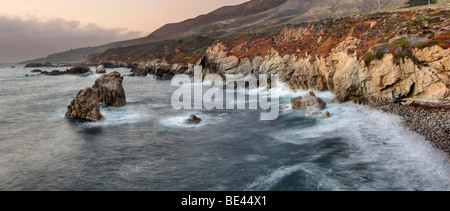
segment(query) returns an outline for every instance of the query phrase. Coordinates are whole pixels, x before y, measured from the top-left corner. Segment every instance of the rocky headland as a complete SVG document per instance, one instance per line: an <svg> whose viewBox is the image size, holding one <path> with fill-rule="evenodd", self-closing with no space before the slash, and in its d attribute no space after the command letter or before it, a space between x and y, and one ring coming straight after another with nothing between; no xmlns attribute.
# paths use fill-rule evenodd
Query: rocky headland
<svg viewBox="0 0 450 211"><path fill-rule="evenodd" d="M396 103L407 99L432 101L450 99L450 11L448 5L433 9L406 10L377 13L372 13L306 22L300 22L267 27L255 28L214 39L203 37L196 37L183 40L164 41L129 47L111 49L92 58L92 61L126 61L133 63L131 76L146 76L150 74L161 79L169 79L178 74L193 75L194 65L202 65L204 74L214 73L219 75L234 74L278 74L281 81L287 83L292 89L330 91L336 95L334 103L352 102L369 105L389 104L392 109L387 109L405 117L406 122L421 122L417 127L426 132L414 129L413 124L407 124L416 131L437 142L445 142L448 146L449 139L444 136L426 135L435 131L425 124L433 124L422 120L433 115L439 116L436 120L448 118L448 107L440 108L439 112L420 106L406 106ZM293 105L301 107L303 98L293 99ZM444 135L448 136L448 131L442 125ZM407 112L400 112L400 106ZM412 112L418 115L407 115Z"/></svg>

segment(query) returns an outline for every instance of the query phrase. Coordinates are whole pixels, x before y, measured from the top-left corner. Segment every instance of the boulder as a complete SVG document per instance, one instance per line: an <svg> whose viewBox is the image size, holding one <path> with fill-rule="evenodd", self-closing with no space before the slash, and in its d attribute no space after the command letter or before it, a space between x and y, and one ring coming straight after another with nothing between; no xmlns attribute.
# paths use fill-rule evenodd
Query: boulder
<svg viewBox="0 0 450 211"><path fill-rule="evenodd" d="M86 64L78 64L77 66L70 68L72 69L67 70L64 72L62 73L65 74L85 74L91 72L91 71L88 65Z"/></svg>
<svg viewBox="0 0 450 211"><path fill-rule="evenodd" d="M301 104L302 108L318 108L322 109L326 107L326 104L321 98L317 97L313 91L311 91L305 95L301 101Z"/></svg>
<svg viewBox="0 0 450 211"><path fill-rule="evenodd" d="M120 107L126 104L126 98L124 89L122 84L123 78L119 72L114 71L108 74L104 75L97 80L92 88L99 90L99 101L108 106Z"/></svg>
<svg viewBox="0 0 450 211"><path fill-rule="evenodd" d="M291 105L292 109L297 110L301 109L302 107L301 102L303 98L302 97L299 97L291 99Z"/></svg>
<svg viewBox="0 0 450 211"><path fill-rule="evenodd" d="M35 69L35 70L30 71L33 73L41 73L43 71L39 69Z"/></svg>
<svg viewBox="0 0 450 211"><path fill-rule="evenodd" d="M67 118L84 120L91 121L95 122L103 119L104 118L100 112L99 103L99 91L95 89L90 88L86 88L80 91L72 101L68 107L67 111L65 115Z"/></svg>
<svg viewBox="0 0 450 211"><path fill-rule="evenodd" d="M156 68L154 73L154 77L157 79L163 79L161 80L168 79L172 79L174 77L175 73L171 70L170 66L166 65L161 65L161 66Z"/></svg>
<svg viewBox="0 0 450 211"><path fill-rule="evenodd" d="M317 97L313 91L311 91L304 96L306 97L299 97L291 99L291 101L292 109L296 110L310 108L318 108L322 109L326 107L326 104L321 98Z"/></svg>
<svg viewBox="0 0 450 211"><path fill-rule="evenodd" d="M331 116L329 112L330 111L326 111L322 116L323 118L327 119L331 117Z"/></svg>
<svg viewBox="0 0 450 211"><path fill-rule="evenodd" d="M103 65L99 65L96 69L96 73L99 74L105 74L106 73L106 69Z"/></svg>
<svg viewBox="0 0 450 211"><path fill-rule="evenodd" d="M202 120L203 119L196 117L198 116L192 115L185 121L185 122L189 124L199 124Z"/></svg>

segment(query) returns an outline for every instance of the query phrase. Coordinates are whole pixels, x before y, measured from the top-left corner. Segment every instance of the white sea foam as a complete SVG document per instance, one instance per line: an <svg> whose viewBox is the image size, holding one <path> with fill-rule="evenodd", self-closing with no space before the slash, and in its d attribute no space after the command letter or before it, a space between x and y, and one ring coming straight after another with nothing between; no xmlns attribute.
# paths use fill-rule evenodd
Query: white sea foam
<svg viewBox="0 0 450 211"><path fill-rule="evenodd" d="M363 190L385 189L396 188L405 190L450 190L449 178L450 172L450 165L447 160L447 155L434 147L423 137L407 130L403 125L400 117L382 112L371 108L347 103L348 104L328 104L327 110L333 115L329 120L314 116L306 118L316 118L317 124L312 127L295 127L277 131L271 134L272 139L279 143L288 143L297 145L310 144L329 138L338 139L349 146L354 147L354 152L347 158L342 158L335 161L339 168L345 169L361 163L367 163L370 172L375 172L372 179L375 181L369 185L356 188ZM276 181L281 175L286 174L300 168L300 166L282 167L275 172L262 178L257 179L258 184L264 180L264 185L253 185L249 187L266 188ZM387 184L383 181L388 177L395 177L394 182ZM282 115L305 115L305 112L296 112ZM350 177L359 173L348 169ZM327 93L318 92L317 95L327 97ZM410 175L405 178L404 174Z"/></svg>
<svg viewBox="0 0 450 211"><path fill-rule="evenodd" d="M104 119L98 122L87 123L88 125L93 126L102 126L117 125L132 124L142 122L147 122L152 120L151 110L147 109L143 106L134 106L132 109L126 106L121 108L114 108L110 107L106 108L100 108L100 111L104 117Z"/></svg>

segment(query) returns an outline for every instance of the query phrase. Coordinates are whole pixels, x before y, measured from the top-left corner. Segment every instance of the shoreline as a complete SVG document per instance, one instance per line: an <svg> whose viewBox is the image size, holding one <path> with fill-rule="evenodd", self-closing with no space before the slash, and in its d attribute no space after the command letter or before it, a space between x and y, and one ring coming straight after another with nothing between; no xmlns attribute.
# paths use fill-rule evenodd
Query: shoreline
<svg viewBox="0 0 450 211"><path fill-rule="evenodd" d="M450 158L450 100L446 99L445 100L435 101L427 101L411 100L400 102L389 103L378 105L373 105L374 108L385 112L401 116L403 120L403 125L405 126L415 133L422 135L436 147L446 153Z"/></svg>

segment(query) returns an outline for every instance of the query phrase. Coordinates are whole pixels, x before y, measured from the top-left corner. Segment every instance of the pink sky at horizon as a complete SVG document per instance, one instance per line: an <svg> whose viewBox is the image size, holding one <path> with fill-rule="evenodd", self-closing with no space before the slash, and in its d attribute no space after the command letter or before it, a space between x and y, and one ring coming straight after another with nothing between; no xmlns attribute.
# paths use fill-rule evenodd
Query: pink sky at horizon
<svg viewBox="0 0 450 211"><path fill-rule="evenodd" d="M50 0L0 0L0 63L17 62L44 57L51 54L84 47L102 45L113 42L134 39L149 35L153 31L168 23L175 23L207 13L223 6L240 4L249 0L140 0L80 0L72 1Z"/></svg>
<svg viewBox="0 0 450 211"><path fill-rule="evenodd" d="M93 24L106 29L119 28L126 29L130 31L140 31L145 36L162 26L168 23L174 23L182 21L189 18L193 18L199 15L205 14L223 6L241 4L250 0L163 0L80 0L67 2L59 0L2 0L0 3L0 15L11 17L19 17L23 19L37 19L44 21L51 19L62 19L70 21L79 21L82 25Z"/></svg>

